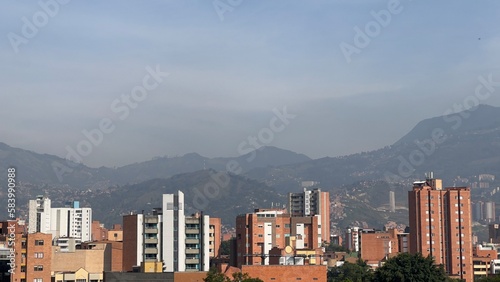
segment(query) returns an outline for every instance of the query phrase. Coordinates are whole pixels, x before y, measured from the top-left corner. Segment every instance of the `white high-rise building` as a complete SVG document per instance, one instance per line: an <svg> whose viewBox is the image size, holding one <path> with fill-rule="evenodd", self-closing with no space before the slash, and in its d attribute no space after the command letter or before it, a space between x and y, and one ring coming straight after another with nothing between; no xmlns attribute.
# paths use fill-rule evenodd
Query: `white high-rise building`
<svg viewBox="0 0 500 282"><path fill-rule="evenodd" d="M393 191L389 191L389 208L390 212L395 212L395 192Z"/></svg>
<svg viewBox="0 0 500 282"><path fill-rule="evenodd" d="M209 271L209 229L210 219L208 215L198 214L190 216L185 216L184 195L180 190L177 194L163 194L163 231L164 241L163 248L164 270L168 272L177 271Z"/></svg>
<svg viewBox="0 0 500 282"><path fill-rule="evenodd" d="M36 232L45 233L50 233L51 224L51 201L49 198L41 196L37 196L36 200L29 200L29 218L28 233L38 233Z"/></svg>
<svg viewBox="0 0 500 282"><path fill-rule="evenodd" d="M75 238L77 243L91 241L91 234L92 212L91 208L79 208L79 201L74 201L71 206L56 208L51 208L51 201L49 198L41 196L37 196L37 200L29 200L29 222L28 233L34 233L38 232L52 234L53 240L59 238Z"/></svg>
<svg viewBox="0 0 500 282"><path fill-rule="evenodd" d="M175 194L164 194L162 208L154 211L152 215L134 214L124 216L124 233L123 237L124 243L123 253L124 257L124 271L132 271L133 267L140 266L142 272L160 272L209 271L210 247L210 217L199 213L189 216L185 216L184 195L180 190Z"/></svg>

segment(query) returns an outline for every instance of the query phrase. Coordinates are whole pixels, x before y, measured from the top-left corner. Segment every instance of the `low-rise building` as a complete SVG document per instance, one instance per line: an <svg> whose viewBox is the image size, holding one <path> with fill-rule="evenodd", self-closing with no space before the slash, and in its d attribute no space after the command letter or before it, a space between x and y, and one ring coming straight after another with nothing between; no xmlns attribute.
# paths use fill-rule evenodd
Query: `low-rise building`
<svg viewBox="0 0 500 282"><path fill-rule="evenodd" d="M306 264L308 260L309 264L322 264L321 257L322 256L321 217L317 215L301 217L297 216L291 216L285 210L275 209L257 209L254 213L241 215L237 216L236 223L237 261L236 266L249 265L292 264ZM313 259L304 260L304 255L308 258L312 256Z"/></svg>

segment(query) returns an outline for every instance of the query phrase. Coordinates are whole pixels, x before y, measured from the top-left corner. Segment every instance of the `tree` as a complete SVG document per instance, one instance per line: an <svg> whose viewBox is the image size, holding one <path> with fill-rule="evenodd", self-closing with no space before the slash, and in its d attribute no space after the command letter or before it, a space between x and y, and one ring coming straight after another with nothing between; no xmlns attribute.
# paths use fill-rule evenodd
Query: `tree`
<svg viewBox="0 0 500 282"><path fill-rule="evenodd" d="M230 279L220 272L215 268L211 268L207 274L207 277L203 279L206 282L231 282Z"/></svg>
<svg viewBox="0 0 500 282"><path fill-rule="evenodd" d="M219 250L219 255L230 255L231 241L232 240L225 240L227 241L222 241Z"/></svg>
<svg viewBox="0 0 500 282"><path fill-rule="evenodd" d="M331 243L329 244L324 244L323 246L325 247L326 251L335 252L348 252L350 251L346 248L342 246Z"/></svg>
<svg viewBox="0 0 500 282"><path fill-rule="evenodd" d="M417 281L433 281L438 282L447 281L451 281L446 274L443 265L436 265L433 258L429 256L425 258L419 253L415 254L403 253L392 258L388 259L384 265L376 270L374 274L373 282L392 281L396 282Z"/></svg>
<svg viewBox="0 0 500 282"><path fill-rule="evenodd" d="M251 278L247 273L243 273L239 272L233 273L233 279L231 279L220 272L215 268L211 268L207 274L207 277L203 279L206 282L263 282L261 279L257 278Z"/></svg>
<svg viewBox="0 0 500 282"><path fill-rule="evenodd" d="M233 282L262 282L264 281L258 278L252 278L246 273L236 272L238 273L233 273Z"/></svg>
<svg viewBox="0 0 500 282"><path fill-rule="evenodd" d="M334 267L329 270L327 274L328 282L366 282L371 281L373 275L373 271L366 265L366 263L359 259L358 262L354 264L354 263L345 262L342 266L338 267Z"/></svg>

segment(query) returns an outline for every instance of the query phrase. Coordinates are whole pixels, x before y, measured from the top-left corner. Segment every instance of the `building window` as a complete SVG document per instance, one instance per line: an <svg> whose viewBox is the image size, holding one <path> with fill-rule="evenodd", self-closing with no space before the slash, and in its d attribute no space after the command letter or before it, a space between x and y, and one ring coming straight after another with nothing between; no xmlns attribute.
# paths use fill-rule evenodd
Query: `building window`
<svg viewBox="0 0 500 282"><path fill-rule="evenodd" d="M35 278L34 277L33 282L43 282L43 279L41 278Z"/></svg>
<svg viewBox="0 0 500 282"><path fill-rule="evenodd" d="M43 246L44 244L44 240L35 240L35 245L38 246Z"/></svg>
<svg viewBox="0 0 500 282"><path fill-rule="evenodd" d="M43 252L36 252L35 254L35 258L43 258L44 256Z"/></svg>
<svg viewBox="0 0 500 282"><path fill-rule="evenodd" d="M43 266L41 265L38 265L34 266L34 271L43 271Z"/></svg>

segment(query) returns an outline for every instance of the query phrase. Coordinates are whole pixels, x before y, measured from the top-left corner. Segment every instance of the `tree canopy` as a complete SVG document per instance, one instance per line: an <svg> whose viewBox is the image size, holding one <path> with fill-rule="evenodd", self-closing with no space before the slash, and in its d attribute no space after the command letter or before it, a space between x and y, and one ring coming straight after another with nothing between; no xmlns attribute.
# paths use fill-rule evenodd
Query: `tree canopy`
<svg viewBox="0 0 500 282"><path fill-rule="evenodd" d="M261 279L257 278L252 278L246 273L236 272L238 273L233 273L233 279L231 279L218 271L214 268L211 268L207 274L207 277L203 279L206 282L263 282Z"/></svg>
<svg viewBox="0 0 500 282"><path fill-rule="evenodd" d="M415 281L438 282L450 281L442 265L436 265L432 257L424 257L419 253L415 254L403 253L392 258L388 259L384 265L376 270L374 274L373 282L390 281L398 282Z"/></svg>
<svg viewBox="0 0 500 282"><path fill-rule="evenodd" d="M327 276L328 278L328 282L364 282L371 281L373 276L373 272L369 268L362 260L358 260L358 262L354 264L354 263L345 262L342 266L338 267L331 268L328 272Z"/></svg>
<svg viewBox="0 0 500 282"><path fill-rule="evenodd" d="M415 254L403 253L387 260L383 266L374 271L362 261L358 261L356 264L345 262L343 266L331 268L328 272L328 282L384 282L388 281L401 282L431 282L456 281L448 277L442 265L436 265L433 257L424 257L420 254Z"/></svg>

